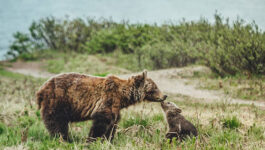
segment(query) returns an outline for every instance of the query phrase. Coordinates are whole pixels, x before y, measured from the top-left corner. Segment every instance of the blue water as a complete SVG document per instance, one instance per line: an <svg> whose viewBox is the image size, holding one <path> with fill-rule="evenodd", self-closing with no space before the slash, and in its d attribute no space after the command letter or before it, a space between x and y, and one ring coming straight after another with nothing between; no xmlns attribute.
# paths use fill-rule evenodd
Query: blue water
<svg viewBox="0 0 265 150"><path fill-rule="evenodd" d="M265 0L186 0L113 0L0 0L0 59L4 59L4 55L8 49L8 47L12 41L12 34L17 31L21 31L26 32L32 21L48 16L65 17L67 14L70 18L79 17L84 18L88 16L98 18L102 17L107 18L111 17L115 21L128 20L132 23L153 23L155 22L159 24L164 23L167 21L180 21L183 17L187 20L197 20L201 17L206 17L209 21L213 21L213 15L216 10L225 17L229 17L231 20L235 20L239 16L248 22L255 21L264 32L265 26Z"/></svg>

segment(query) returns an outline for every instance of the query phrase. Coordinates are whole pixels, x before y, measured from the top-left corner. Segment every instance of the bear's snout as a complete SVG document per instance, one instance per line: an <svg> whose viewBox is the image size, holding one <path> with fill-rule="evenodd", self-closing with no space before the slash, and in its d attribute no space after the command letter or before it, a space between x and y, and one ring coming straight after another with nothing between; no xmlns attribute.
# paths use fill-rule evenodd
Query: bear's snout
<svg viewBox="0 0 265 150"><path fill-rule="evenodd" d="M161 99L161 97L157 99L159 100L156 100L162 102L166 100L167 96L168 95L163 95Z"/></svg>

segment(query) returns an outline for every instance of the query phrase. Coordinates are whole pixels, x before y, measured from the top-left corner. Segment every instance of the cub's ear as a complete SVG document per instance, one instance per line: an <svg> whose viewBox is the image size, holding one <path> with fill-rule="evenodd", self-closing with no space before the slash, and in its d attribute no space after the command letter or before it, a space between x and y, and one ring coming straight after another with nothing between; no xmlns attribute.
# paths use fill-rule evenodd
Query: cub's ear
<svg viewBox="0 0 265 150"><path fill-rule="evenodd" d="M177 113L181 113L183 111L179 108L177 108L176 111Z"/></svg>

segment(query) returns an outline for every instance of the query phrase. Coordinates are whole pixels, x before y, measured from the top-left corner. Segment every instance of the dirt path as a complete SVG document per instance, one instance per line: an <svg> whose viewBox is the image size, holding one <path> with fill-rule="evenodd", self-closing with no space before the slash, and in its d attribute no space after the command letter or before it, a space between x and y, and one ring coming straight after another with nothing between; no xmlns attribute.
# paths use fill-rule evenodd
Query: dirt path
<svg viewBox="0 0 265 150"><path fill-rule="evenodd" d="M13 72L22 74L27 75L28 75L39 78L48 78L55 75L56 74L54 74L44 71L43 66L41 63L37 62L19 62L20 61L10 64L13 66L9 67L6 67L6 70Z"/></svg>
<svg viewBox="0 0 265 150"><path fill-rule="evenodd" d="M207 73L207 67L196 66L198 67L178 68L169 69L154 71L148 71L148 77L152 78L158 85L161 90L166 93L173 95L179 94L197 99L198 99L202 102L208 103L221 102L242 104L246 104L258 106L265 110L265 102L237 99L232 98L220 92L211 90L204 90L198 89L193 85L188 85L185 83L189 80L179 77L183 74L187 75L191 74L195 71L204 69ZM50 73L43 71L41 63L36 63L32 62L26 63L17 62L13 63L12 67L6 68L8 70L14 72L32 76L40 78L48 78L55 75ZM131 76L138 73L133 73L135 74L118 75L122 78L126 79Z"/></svg>
<svg viewBox="0 0 265 150"><path fill-rule="evenodd" d="M262 108L263 109L265 109L265 102L257 101L245 100L232 98L218 91L197 89L194 85L188 85L185 83L189 80L188 79L184 79L179 76L181 74L186 74L186 75L190 73L195 69L195 70L206 69L203 67L197 67L193 68L177 68L154 71L152 71L148 72L148 77L152 78L158 85L161 90L166 93L168 93L174 95L179 94L197 99L198 99L202 102L209 103L213 103L217 101L220 102L230 103L235 104L245 104L258 106ZM125 78L127 78L135 74L131 74L127 75L120 75L120 77Z"/></svg>

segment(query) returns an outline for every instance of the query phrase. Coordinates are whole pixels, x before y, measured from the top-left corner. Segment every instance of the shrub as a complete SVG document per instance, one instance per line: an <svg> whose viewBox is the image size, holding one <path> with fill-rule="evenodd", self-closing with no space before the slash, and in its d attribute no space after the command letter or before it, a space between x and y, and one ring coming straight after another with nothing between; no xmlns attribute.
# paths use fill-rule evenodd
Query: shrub
<svg viewBox="0 0 265 150"><path fill-rule="evenodd" d="M10 49L7 53L7 55L12 56L10 57L16 58L20 56L21 57L27 59L25 60L31 59L30 54L31 51L32 53L32 43L31 43L29 35L19 32L15 32L17 33L13 34L14 39L15 39L13 43L10 45Z"/></svg>
<svg viewBox="0 0 265 150"><path fill-rule="evenodd" d="M113 34L111 30L101 30L103 31L96 32L92 39L91 40L87 42L85 47L89 53L95 54L96 53L109 53L114 51L117 47L118 42L117 44L118 37Z"/></svg>
<svg viewBox="0 0 265 150"><path fill-rule="evenodd" d="M231 118L232 117L224 118L222 122L223 122L223 127L227 128L234 129L238 128L240 125L240 121L236 118L238 117L234 116Z"/></svg>
<svg viewBox="0 0 265 150"><path fill-rule="evenodd" d="M6 128L4 124L0 123L0 135L4 133L5 132L5 128Z"/></svg>
<svg viewBox="0 0 265 150"><path fill-rule="evenodd" d="M128 22L116 23L111 20L97 20L89 19L85 21L81 19L66 20L60 20L53 17L44 18L37 22L33 22L29 29L30 35L18 32L14 36L15 39L10 48L8 55L14 58L21 57L26 60L31 60L36 58L37 56L29 54L36 50L51 49L55 51L67 52L72 51L80 53L94 54L99 53L118 53L127 55L137 63L137 70L142 70L143 68L152 69L156 69L185 66L191 64L197 63L207 65L215 72L221 76L233 75L246 73L251 74L265 74L265 33L261 31L255 23L249 24L245 24L243 20L239 19L230 24L229 19L224 20L219 14L215 14L215 22L211 25L207 20L203 19L196 22L189 22L183 21L177 24L165 24L160 26L143 24L129 24Z"/></svg>
<svg viewBox="0 0 265 150"><path fill-rule="evenodd" d="M38 22L33 22L30 28L31 37L33 42L33 43L37 46L35 47L52 49L62 51L68 51L68 50L77 52L81 52L83 50L82 49L81 45L86 42L87 38L91 35L92 29L87 27L87 24L81 19L75 19L71 21L67 20L60 20L56 19L53 17L49 17L47 18L42 19Z"/></svg>
<svg viewBox="0 0 265 150"><path fill-rule="evenodd" d="M231 27L227 24L223 24L219 16L215 16L216 18L216 22L213 28L210 32L211 36L209 38L214 45L214 49L209 52L207 56L208 65L216 72L222 76L228 74L233 75L242 73L244 71L255 74L265 74L265 42L264 33L260 32L258 28L254 23L244 26L242 20L238 20L233 23L233 27Z"/></svg>

